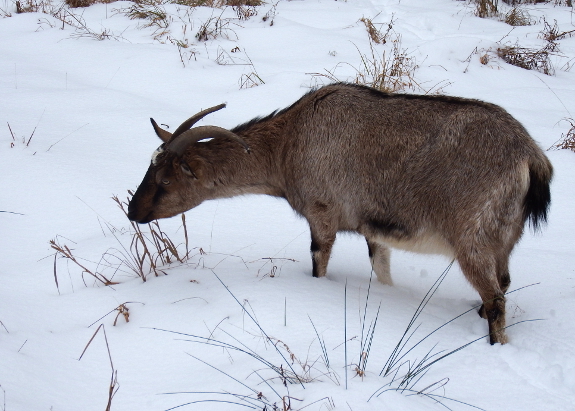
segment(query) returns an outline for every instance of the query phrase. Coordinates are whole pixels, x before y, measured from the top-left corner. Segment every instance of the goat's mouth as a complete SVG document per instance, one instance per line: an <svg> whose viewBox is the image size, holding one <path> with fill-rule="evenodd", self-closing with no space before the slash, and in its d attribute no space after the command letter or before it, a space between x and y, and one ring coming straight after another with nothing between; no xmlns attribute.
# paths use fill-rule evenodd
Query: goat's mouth
<svg viewBox="0 0 575 411"><path fill-rule="evenodd" d="M155 220L154 218L150 218L146 217L146 218L138 220L132 220L139 224L147 224Z"/></svg>
<svg viewBox="0 0 575 411"><path fill-rule="evenodd" d="M149 223L154 220L156 219L152 217L152 212L148 213L148 214L142 217L138 215L137 211L135 210L128 209L128 215L127 215L129 220L135 222L139 224L145 224Z"/></svg>

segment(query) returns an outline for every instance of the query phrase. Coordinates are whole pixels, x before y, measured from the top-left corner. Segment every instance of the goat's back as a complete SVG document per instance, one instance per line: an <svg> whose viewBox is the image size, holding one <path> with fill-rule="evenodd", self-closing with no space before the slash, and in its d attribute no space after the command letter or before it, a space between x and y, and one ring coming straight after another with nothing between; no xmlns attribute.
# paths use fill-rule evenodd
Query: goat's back
<svg viewBox="0 0 575 411"><path fill-rule="evenodd" d="M548 183L552 166L522 125L499 106L475 100L438 96L422 96L382 93L366 87L346 84L336 84L308 94L279 116L291 116L286 122L281 160L290 203L303 214L311 201L339 208L341 230L356 230L369 219L400 227L406 232L420 230L424 227L443 232L450 231L448 226L461 228L463 223L487 213L486 218L516 224L516 215L523 214L523 201L530 185L530 170L536 165L545 175L539 180Z"/></svg>

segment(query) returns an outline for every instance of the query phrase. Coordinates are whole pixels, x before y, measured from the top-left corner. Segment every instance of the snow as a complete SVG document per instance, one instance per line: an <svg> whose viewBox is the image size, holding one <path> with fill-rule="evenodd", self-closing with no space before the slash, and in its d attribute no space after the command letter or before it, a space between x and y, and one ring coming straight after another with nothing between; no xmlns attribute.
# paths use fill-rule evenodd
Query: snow
<svg viewBox="0 0 575 411"><path fill-rule="evenodd" d="M186 213L192 259L163 268L167 274L143 281L130 272L116 272L114 286L102 286L69 261L57 259L58 289L54 279L54 252L47 241L56 238L92 269L103 268L102 256L117 253L131 242L131 225L110 197L136 188L148 167L150 155L160 143L149 124L149 116L173 129L192 114L225 101L228 106L199 122L228 128L291 104L312 86L330 79L309 74L332 72L341 80L352 80L361 63L359 52L371 53L362 16L386 25L392 18L403 47L419 65L414 75L423 89L481 99L501 105L523 123L544 150L553 145L570 127L563 119L575 117L575 74L568 69L575 57L575 36L559 40L560 54L551 56L557 73L552 77L506 64L493 54L499 43L542 48L543 16L564 31L573 30L573 8L548 4L526 5L535 25L513 28L498 20L474 17L471 3L451 0L307 0L263 4L253 18L240 22L233 10L163 4L171 18L170 33L153 40L158 31L117 11L133 5L125 1L72 10L94 33L110 32L112 37L99 42L45 13L16 14L13 2L2 0L0 8L13 14L0 20L0 188L0 218L2 254L0 268L0 410L105 410L113 363L119 387L110 407L115 410L164 410L195 401L221 400L244 404L197 402L181 409L221 410L242 409L250 404L236 397L207 393L224 392L255 397L252 388L283 410L281 397L291 396L293 410L399 410L458 409L575 410L575 257L574 252L575 152L547 151L555 169L549 224L540 235L527 231L511 257L512 289L527 287L508 295L508 324L524 321L508 329L510 344L490 346L486 338L487 324L473 310L436 332L405 358L415 362L431 350L448 352L477 339L475 343L434 364L414 389L420 390L449 378L446 386L425 391L469 404L443 399L441 405L426 397L391 391L369 398L391 380L378 375L422 299L450 262L443 257L418 255L397 251L392 253L393 288L372 282L365 305L371 274L365 241L354 235L338 235L326 278L312 279L308 227L284 201L258 195L207 202ZM454 265L417 321L413 342L479 303L479 297ZM297 358L315 365L312 383L283 385L270 369L243 353L199 343L197 339L172 331L248 347L279 368L289 366L262 334L285 343ZM200 42L193 38L202 23L219 14L229 21L227 36ZM360 339L376 316L381 303L365 376L354 376L361 350ZM180 218L160 221L163 229L177 242L184 242ZM252 88L239 88L243 78L255 71L265 83ZM129 309L129 323L121 315L114 327L115 308L124 302ZM324 343L331 367L326 369L315 329ZM180 50L168 38L191 45ZM486 52L491 58L486 66L478 58ZM374 45L379 54L392 45ZM274 24L261 18L270 11ZM113 267L103 271L112 277Z"/></svg>

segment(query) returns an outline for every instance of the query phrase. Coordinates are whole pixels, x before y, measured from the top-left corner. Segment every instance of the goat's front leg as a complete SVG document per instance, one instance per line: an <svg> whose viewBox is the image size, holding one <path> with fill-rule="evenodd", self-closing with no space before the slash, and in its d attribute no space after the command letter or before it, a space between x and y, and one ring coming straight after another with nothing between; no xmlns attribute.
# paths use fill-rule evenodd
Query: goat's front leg
<svg viewBox="0 0 575 411"><path fill-rule="evenodd" d="M326 205L316 205L308 212L306 217L310 225L311 237L311 245L310 249L312 257L313 269L313 277L322 277L326 275L328 262L331 254L332 247L335 241L337 231L337 227L333 222L332 214Z"/></svg>
<svg viewBox="0 0 575 411"><path fill-rule="evenodd" d="M326 275L328 262L330 257L333 244L336 236L335 234L327 236L315 234L312 230L312 237L310 250L311 250L313 269L313 277L322 277Z"/></svg>

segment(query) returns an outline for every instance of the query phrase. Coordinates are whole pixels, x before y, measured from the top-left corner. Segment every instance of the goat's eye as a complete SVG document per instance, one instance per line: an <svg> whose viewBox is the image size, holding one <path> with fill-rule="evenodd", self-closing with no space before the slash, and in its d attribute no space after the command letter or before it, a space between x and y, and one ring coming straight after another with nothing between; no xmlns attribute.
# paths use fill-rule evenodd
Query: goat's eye
<svg viewBox="0 0 575 411"><path fill-rule="evenodd" d="M168 185L170 184L170 180L166 179L162 179L161 182L163 185Z"/></svg>

